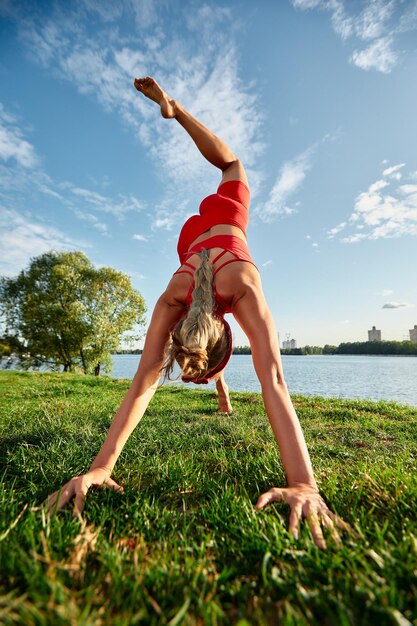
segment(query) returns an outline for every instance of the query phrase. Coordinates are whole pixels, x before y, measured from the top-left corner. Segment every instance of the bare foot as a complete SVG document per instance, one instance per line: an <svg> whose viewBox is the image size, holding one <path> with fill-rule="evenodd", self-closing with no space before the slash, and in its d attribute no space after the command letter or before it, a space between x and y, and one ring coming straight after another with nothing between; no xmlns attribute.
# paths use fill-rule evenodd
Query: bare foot
<svg viewBox="0 0 417 626"><path fill-rule="evenodd" d="M165 118L171 118L175 117L175 101L169 97L152 77L147 77L143 78L135 78L134 85L137 90L153 101L160 105L161 111L161 115Z"/></svg>
<svg viewBox="0 0 417 626"><path fill-rule="evenodd" d="M224 413L232 413L233 409L230 401L229 392L228 386L222 381L216 379L216 387L218 395L218 411Z"/></svg>

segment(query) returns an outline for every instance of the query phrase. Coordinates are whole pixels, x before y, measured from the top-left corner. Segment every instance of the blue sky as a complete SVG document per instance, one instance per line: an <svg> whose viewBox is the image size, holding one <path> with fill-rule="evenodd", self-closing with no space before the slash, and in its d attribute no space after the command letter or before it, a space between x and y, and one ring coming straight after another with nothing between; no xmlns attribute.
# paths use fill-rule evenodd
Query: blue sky
<svg viewBox="0 0 417 626"><path fill-rule="evenodd" d="M367 340L367 329L376 324L385 339L404 339L417 321L417 147L417 2L408 0L303 0L206 2L183 0L80 0L71 3L0 0L0 219L0 274L14 275L26 266L30 258L49 250L83 250L97 266L107 265L128 273L145 298L150 313L177 266L176 237L185 218L197 211L200 200L215 189L220 175L201 158L177 122L160 118L157 108L133 89L133 76L152 75L174 97L231 145L247 167L252 196L249 242L282 340L288 332L302 345ZM246 338L234 323L235 344L247 344Z"/></svg>

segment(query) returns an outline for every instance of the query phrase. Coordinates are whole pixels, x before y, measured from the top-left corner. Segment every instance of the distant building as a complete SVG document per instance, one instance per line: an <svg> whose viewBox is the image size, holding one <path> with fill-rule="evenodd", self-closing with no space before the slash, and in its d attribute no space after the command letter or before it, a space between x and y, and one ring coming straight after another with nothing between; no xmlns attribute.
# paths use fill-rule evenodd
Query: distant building
<svg viewBox="0 0 417 626"><path fill-rule="evenodd" d="M373 342L381 341L381 330L377 330L375 326L373 326L371 330L368 330L368 341Z"/></svg>
<svg viewBox="0 0 417 626"><path fill-rule="evenodd" d="M293 349L297 348L297 343L295 339L287 339L289 340L284 340L282 344L282 349Z"/></svg>
<svg viewBox="0 0 417 626"><path fill-rule="evenodd" d="M414 328L409 330L410 340L410 341L415 342L417 342L417 325L414 325Z"/></svg>

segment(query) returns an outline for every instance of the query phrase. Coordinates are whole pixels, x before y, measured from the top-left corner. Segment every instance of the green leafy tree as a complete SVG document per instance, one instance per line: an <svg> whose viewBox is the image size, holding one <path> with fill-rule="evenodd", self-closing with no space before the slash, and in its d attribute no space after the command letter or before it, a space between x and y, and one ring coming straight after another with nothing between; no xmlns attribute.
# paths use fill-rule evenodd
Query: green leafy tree
<svg viewBox="0 0 417 626"><path fill-rule="evenodd" d="M323 348L323 354L327 355L330 354L336 354L338 349L337 346L329 344L325 344Z"/></svg>
<svg viewBox="0 0 417 626"><path fill-rule="evenodd" d="M337 351L338 354L350 354L373 355L417 355L417 342L405 341L369 341L367 342L360 342L342 343L338 346Z"/></svg>
<svg viewBox="0 0 417 626"><path fill-rule="evenodd" d="M12 337L15 348L24 364L36 366L45 363L60 365L68 372L80 366L87 373L99 374L102 366L108 370L110 366L110 354L119 347L122 336L136 325L143 325L146 307L142 295L132 287L129 277L111 268L96 269L89 259L81 252L48 252L32 260L27 270L23 270L16 278L2 278L0 284L0 304L7 336ZM129 339L139 339L138 334L131 334Z"/></svg>

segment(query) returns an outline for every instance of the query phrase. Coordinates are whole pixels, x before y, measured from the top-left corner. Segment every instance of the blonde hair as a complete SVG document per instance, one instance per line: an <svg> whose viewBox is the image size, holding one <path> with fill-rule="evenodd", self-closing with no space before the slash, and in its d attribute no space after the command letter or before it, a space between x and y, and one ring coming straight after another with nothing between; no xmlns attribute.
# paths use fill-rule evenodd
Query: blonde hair
<svg viewBox="0 0 417 626"><path fill-rule="evenodd" d="M215 301L213 290L213 267L209 259L208 251L204 249L200 252L201 263L195 273L195 284L192 294L192 301L186 318L178 323L171 336L171 341L168 345L165 362L163 369L164 379L169 379L174 367L174 360L178 363L184 376L194 379L198 379L216 367L224 358L228 349L228 339L222 320L214 315Z"/></svg>

